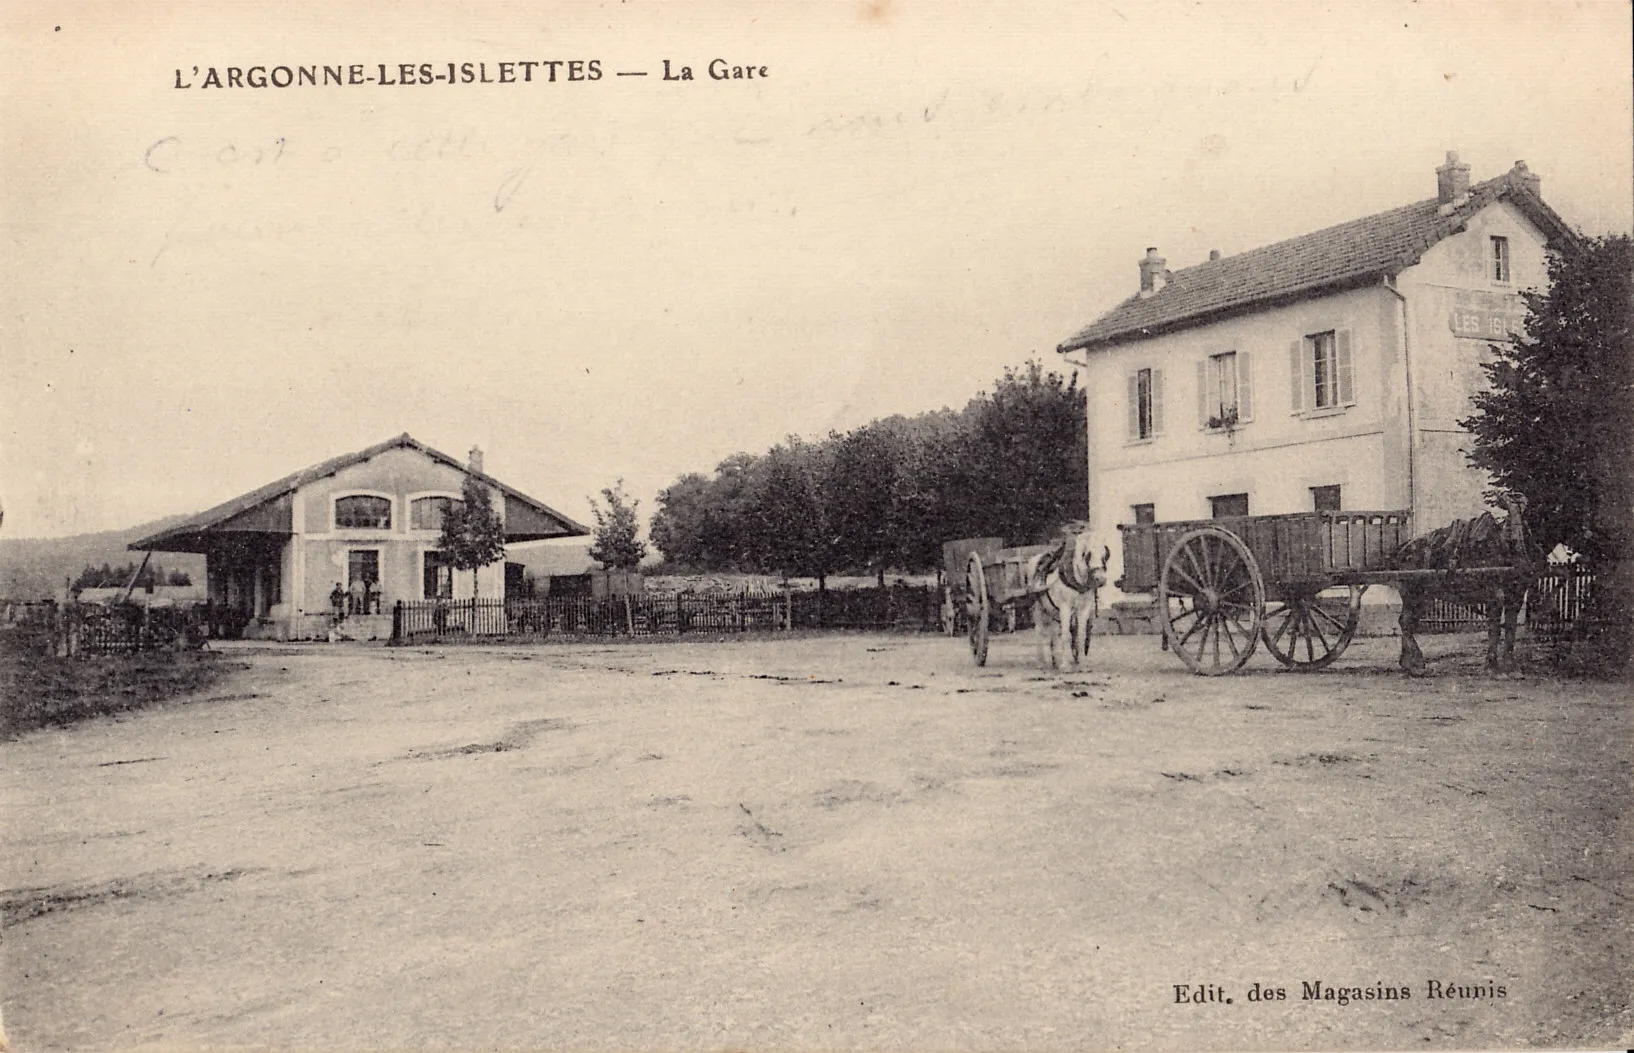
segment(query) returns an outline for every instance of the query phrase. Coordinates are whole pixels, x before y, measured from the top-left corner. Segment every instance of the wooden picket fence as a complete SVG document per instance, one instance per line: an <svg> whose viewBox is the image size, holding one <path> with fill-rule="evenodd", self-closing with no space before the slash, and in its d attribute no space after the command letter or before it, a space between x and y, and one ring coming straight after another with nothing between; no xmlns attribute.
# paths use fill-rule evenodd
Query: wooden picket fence
<svg viewBox="0 0 1634 1053"><path fill-rule="evenodd" d="M912 631L940 631L942 615L941 591L932 585L902 585L793 593L792 601L792 623L795 628Z"/></svg>
<svg viewBox="0 0 1634 1053"><path fill-rule="evenodd" d="M399 602L393 608L392 642L399 644L475 638L618 636L653 636L695 633L734 633L788 628L789 595L781 591L745 590L731 593L641 593L597 599L573 597L520 600L482 599Z"/></svg>
<svg viewBox="0 0 1634 1053"><path fill-rule="evenodd" d="M1583 564L1566 564L1551 568L1534 582L1528 593L1524 613L1524 623L1529 633L1539 640L1553 641L1567 634L1587 616L1595 582L1595 573ZM1485 605L1434 599L1419 631L1426 633L1482 632L1487 629L1487 614Z"/></svg>
<svg viewBox="0 0 1634 1053"><path fill-rule="evenodd" d="M723 634L811 628L931 631L940 629L940 595L929 586L890 586L881 588L830 590L824 593L750 589L731 592L641 592L598 599L565 597L530 600L481 599L398 602L393 609L392 641L398 644L467 639L627 636L642 637L704 633Z"/></svg>
<svg viewBox="0 0 1634 1053"><path fill-rule="evenodd" d="M164 649L190 649L202 646L209 635L209 614L202 605L152 608L134 604L101 605L72 602L65 604L47 601L8 607L6 628L23 649L64 657L83 655L124 654Z"/></svg>
<svg viewBox="0 0 1634 1053"><path fill-rule="evenodd" d="M1552 644L1573 633L1574 628L1583 628L1587 620L1593 617L1592 605L1596 576L1592 569L1581 564L1566 564L1539 578L1527 598L1527 628L1538 639Z"/></svg>

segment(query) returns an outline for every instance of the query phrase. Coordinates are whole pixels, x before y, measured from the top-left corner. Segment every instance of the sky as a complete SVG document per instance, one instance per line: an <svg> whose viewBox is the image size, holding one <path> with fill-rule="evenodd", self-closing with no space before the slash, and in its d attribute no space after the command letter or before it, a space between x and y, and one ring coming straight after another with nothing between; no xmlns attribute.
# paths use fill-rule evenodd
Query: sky
<svg viewBox="0 0 1634 1053"><path fill-rule="evenodd" d="M1630 5L1622 2L965 4L881 1L875 3L431 5L7 5L0 51L0 492L4 537L43 537L119 528L208 507L317 461L404 433L455 456L481 445L490 474L587 524L597 493L620 477L648 515L659 489L732 453L964 402L1030 356L1064 370L1054 346L1137 289L1137 259L1155 245L1175 269L1435 195L1435 167L1454 149L1482 180L1524 158L1558 213L1591 235L1634 226ZM210 68L329 66L441 73L471 62L478 82L204 88ZM499 84L500 62L561 62L553 84L542 65ZM757 72L752 80L709 78L715 58Z"/></svg>

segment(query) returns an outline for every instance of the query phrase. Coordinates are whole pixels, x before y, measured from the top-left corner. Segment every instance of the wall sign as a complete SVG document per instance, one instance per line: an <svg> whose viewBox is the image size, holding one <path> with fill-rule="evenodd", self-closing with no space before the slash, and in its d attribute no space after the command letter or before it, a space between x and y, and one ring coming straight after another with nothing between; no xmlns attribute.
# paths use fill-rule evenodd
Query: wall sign
<svg viewBox="0 0 1634 1053"><path fill-rule="evenodd" d="M1450 331L1457 337L1487 340L1506 340L1524 332L1525 303L1514 293L1460 290L1454 294L1449 320Z"/></svg>
<svg viewBox="0 0 1634 1053"><path fill-rule="evenodd" d="M1454 336L1490 340L1506 340L1524 332L1525 314L1478 311L1455 310L1449 314L1449 325Z"/></svg>

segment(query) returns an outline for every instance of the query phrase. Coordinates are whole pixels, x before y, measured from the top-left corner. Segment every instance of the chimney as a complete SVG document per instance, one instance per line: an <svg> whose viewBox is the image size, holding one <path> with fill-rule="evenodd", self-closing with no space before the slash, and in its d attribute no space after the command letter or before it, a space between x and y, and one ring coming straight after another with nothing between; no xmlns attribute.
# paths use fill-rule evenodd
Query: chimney
<svg viewBox="0 0 1634 1053"><path fill-rule="evenodd" d="M1445 164L1436 169L1438 190L1437 198L1440 205L1457 207L1463 204L1468 197L1470 181L1470 169L1468 165L1460 163L1456 151L1447 151Z"/></svg>
<svg viewBox="0 0 1634 1053"><path fill-rule="evenodd" d="M1212 262L1221 259L1221 252L1217 249L1211 249L1208 256L1208 260Z"/></svg>
<svg viewBox="0 0 1634 1053"><path fill-rule="evenodd" d="M1533 196L1541 199L1541 179L1529 170L1524 160L1517 160L1509 174L1510 180L1515 184L1523 188Z"/></svg>
<svg viewBox="0 0 1634 1053"><path fill-rule="evenodd" d="M469 453L468 469L474 473L484 473L483 452L479 446L473 445Z"/></svg>
<svg viewBox="0 0 1634 1053"><path fill-rule="evenodd" d="M1157 247L1148 247L1145 256L1139 263L1140 275L1140 297L1148 297L1159 291L1166 283L1170 273L1165 266L1166 260L1158 254Z"/></svg>

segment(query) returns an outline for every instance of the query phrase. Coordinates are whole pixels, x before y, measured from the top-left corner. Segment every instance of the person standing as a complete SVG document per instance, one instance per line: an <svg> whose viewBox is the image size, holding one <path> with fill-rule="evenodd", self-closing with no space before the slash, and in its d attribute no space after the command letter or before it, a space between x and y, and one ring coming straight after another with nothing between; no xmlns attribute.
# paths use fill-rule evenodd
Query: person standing
<svg viewBox="0 0 1634 1053"><path fill-rule="evenodd" d="M343 621L345 614L346 594L340 582L337 581L330 595L330 600L333 610L333 617L336 622Z"/></svg>

